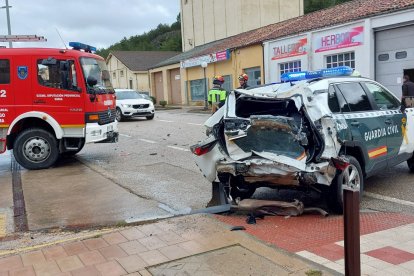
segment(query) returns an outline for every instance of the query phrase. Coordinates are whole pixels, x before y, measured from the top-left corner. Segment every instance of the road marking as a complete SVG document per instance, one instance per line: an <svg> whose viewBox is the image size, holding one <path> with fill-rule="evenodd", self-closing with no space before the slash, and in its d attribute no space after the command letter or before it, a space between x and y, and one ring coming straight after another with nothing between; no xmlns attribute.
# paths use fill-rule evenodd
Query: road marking
<svg viewBox="0 0 414 276"><path fill-rule="evenodd" d="M124 134L120 134L118 135L126 137L131 138L132 136Z"/></svg>
<svg viewBox="0 0 414 276"><path fill-rule="evenodd" d="M414 207L414 202L412 202L395 198L390 197L368 192L364 192L364 196L370 197L376 199L378 199L395 203L403 205L408 206Z"/></svg>
<svg viewBox="0 0 414 276"><path fill-rule="evenodd" d="M191 150L183 148L174 146L167 146L167 147L178 150L189 152Z"/></svg>
<svg viewBox="0 0 414 276"><path fill-rule="evenodd" d="M138 140L148 143L155 144L158 142L154 141L145 139L140 139Z"/></svg>
<svg viewBox="0 0 414 276"><path fill-rule="evenodd" d="M203 124L192 123L188 123L186 124L191 125L202 126Z"/></svg>
<svg viewBox="0 0 414 276"><path fill-rule="evenodd" d="M162 122L171 123L175 121L163 120L156 120Z"/></svg>
<svg viewBox="0 0 414 276"><path fill-rule="evenodd" d="M0 237L5 237L6 235L6 214L1 214L0 212Z"/></svg>

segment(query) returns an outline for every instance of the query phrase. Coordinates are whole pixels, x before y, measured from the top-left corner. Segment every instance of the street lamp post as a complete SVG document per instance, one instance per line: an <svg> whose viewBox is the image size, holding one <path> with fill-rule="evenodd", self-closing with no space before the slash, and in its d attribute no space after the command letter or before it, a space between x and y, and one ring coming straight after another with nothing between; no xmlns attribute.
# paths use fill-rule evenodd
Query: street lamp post
<svg viewBox="0 0 414 276"><path fill-rule="evenodd" d="M207 86L206 73L206 69L208 65L207 62L203 62L202 61L201 66L203 69L205 85L204 86L204 102L205 100L204 106L204 110L207 110L208 108L208 101Z"/></svg>
<svg viewBox="0 0 414 276"><path fill-rule="evenodd" d="M8 5L8 0L5 0L6 4L6 5L0 8L5 8L6 10L7 21L8 29L8 34L10 37L11 33L11 28L10 19L9 8L10 8L12 7ZM12 48L12 43L13 42L9 41L9 48Z"/></svg>

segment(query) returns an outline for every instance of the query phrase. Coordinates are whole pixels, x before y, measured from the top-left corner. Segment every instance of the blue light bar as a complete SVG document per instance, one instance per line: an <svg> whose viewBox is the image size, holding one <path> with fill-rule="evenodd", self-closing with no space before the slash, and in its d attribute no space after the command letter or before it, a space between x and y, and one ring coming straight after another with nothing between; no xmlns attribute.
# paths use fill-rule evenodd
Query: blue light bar
<svg viewBox="0 0 414 276"><path fill-rule="evenodd" d="M342 66L340 67L324 69L316 71L308 71L294 72L290 72L282 74L281 79L282 82L287 82L304 80L311 79L329 77L347 76L351 76L353 72L353 68L346 66Z"/></svg>
<svg viewBox="0 0 414 276"><path fill-rule="evenodd" d="M69 42L69 46L76 50L84 50L86 52L96 52L96 48L92 46L78 42Z"/></svg>

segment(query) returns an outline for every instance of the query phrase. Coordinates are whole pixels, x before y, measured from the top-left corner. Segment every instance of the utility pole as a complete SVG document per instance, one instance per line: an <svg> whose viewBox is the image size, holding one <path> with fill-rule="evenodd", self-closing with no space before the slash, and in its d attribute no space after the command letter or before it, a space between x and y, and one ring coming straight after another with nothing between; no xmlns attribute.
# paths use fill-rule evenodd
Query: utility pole
<svg viewBox="0 0 414 276"><path fill-rule="evenodd" d="M11 33L11 28L10 19L9 8L10 8L12 7L8 5L8 0L5 0L6 4L7 5L0 8L5 8L6 10L7 20L8 30L8 34L10 37ZM13 42L9 41L9 48L10 48L14 47L12 45L12 43Z"/></svg>

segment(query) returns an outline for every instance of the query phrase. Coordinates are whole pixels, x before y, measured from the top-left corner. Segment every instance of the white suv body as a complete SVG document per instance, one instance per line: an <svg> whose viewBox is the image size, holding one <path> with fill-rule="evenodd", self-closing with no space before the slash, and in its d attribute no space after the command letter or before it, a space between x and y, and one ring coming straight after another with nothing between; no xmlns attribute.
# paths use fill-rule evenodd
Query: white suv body
<svg viewBox="0 0 414 276"><path fill-rule="evenodd" d="M131 89L115 89L116 95L116 117L119 122L126 118L139 117L145 117L149 120L154 119L155 110L153 102L144 98L139 92Z"/></svg>

